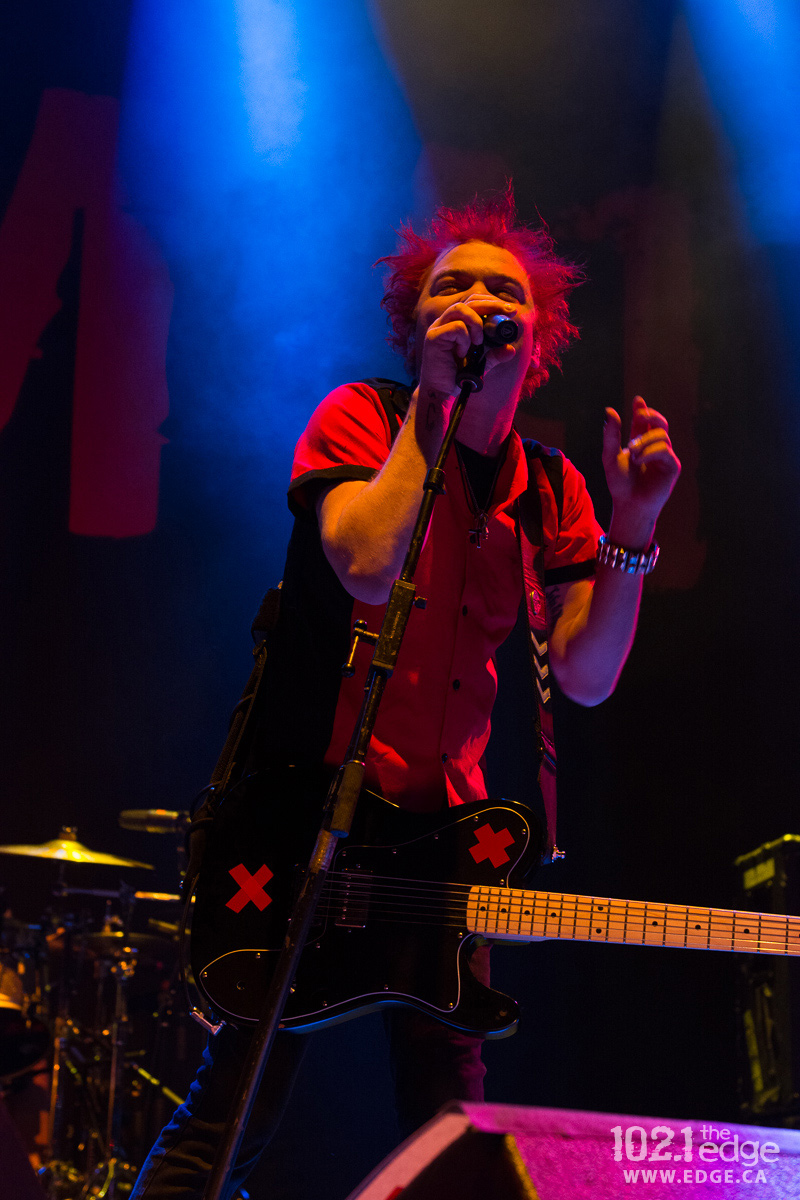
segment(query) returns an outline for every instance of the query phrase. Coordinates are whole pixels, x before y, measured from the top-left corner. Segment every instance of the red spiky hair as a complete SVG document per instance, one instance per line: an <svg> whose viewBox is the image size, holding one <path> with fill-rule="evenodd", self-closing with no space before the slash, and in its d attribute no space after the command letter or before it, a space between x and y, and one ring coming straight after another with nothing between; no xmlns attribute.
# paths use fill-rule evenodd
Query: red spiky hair
<svg viewBox="0 0 800 1200"><path fill-rule="evenodd" d="M583 279L580 269L555 255L553 241L544 228L532 229L518 222L512 183L501 194L457 209L438 207L425 233L417 234L409 222L400 227L397 253L377 260L389 268L382 305L389 315L392 331L387 341L401 354L410 373L415 371L415 309L428 273L439 256L453 246L472 241L481 241L506 249L515 256L526 271L536 309L536 351L525 377L523 394L528 396L549 377L550 369L559 365L563 351L572 339L578 336L578 329L569 321L567 295Z"/></svg>

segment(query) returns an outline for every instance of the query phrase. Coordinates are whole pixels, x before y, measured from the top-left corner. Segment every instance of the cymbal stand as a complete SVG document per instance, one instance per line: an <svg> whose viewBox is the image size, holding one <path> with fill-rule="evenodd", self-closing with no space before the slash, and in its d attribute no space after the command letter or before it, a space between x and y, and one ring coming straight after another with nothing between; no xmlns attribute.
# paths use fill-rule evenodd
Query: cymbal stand
<svg viewBox="0 0 800 1200"><path fill-rule="evenodd" d="M63 952L61 970L58 986L55 1017L53 1023L53 1052L48 1123L48 1142L43 1166L38 1172L48 1198L59 1200L73 1193L73 1188L81 1182L82 1174L65 1158L65 1100L66 1074L75 1071L68 1057L69 1036L73 1027L69 1016L74 960L73 948L74 916L66 912L59 920L63 933ZM54 892L57 897L64 897L68 892L64 882L65 866L61 863Z"/></svg>
<svg viewBox="0 0 800 1200"><path fill-rule="evenodd" d="M108 1079L108 1095L104 1133L105 1151L103 1160L93 1169L80 1197L98 1196L113 1200L117 1193L117 1183L124 1179L126 1184L135 1178L136 1171L125 1159L120 1140L124 1095L123 1080L128 1029L127 989L136 967L136 950L126 950L123 955L115 955L111 970L114 981L114 1007L109 1029L110 1060Z"/></svg>
<svg viewBox="0 0 800 1200"><path fill-rule="evenodd" d="M124 1064L124 1047L127 1040L127 983L133 973L136 963L136 958L134 954L130 958L116 962L111 970L115 976L114 1012L110 1027L111 1049L110 1079L106 1133L106 1141L109 1157L114 1157L119 1147L122 1089L122 1072Z"/></svg>
<svg viewBox="0 0 800 1200"><path fill-rule="evenodd" d="M67 1040L69 993L72 962L72 925L70 916L65 916L63 923L63 957L58 989L56 1015L54 1021L53 1056L49 1116L49 1134L47 1150L47 1163L52 1164L60 1161L59 1151L63 1150L64 1083L62 1073ZM64 865L58 871L58 885L60 890L64 885Z"/></svg>
<svg viewBox="0 0 800 1200"><path fill-rule="evenodd" d="M53 1058L50 1095L49 1134L46 1164L40 1173L48 1195L54 1200L61 1200L84 1182L80 1197L101 1196L113 1200L118 1179L132 1180L136 1172L122 1159L119 1142L123 1099L123 1078L127 1029L127 985L136 965L136 950L127 950L124 957L111 957L111 972L114 979L114 1006L107 1037L101 1038L98 1033L103 1027L100 994L94 1031L82 1029L70 1016L71 992L74 984L76 926L72 914L64 914L59 922L63 929L63 949L62 968L58 986L56 1014L53 1025ZM83 1091L82 1103L85 1107L88 1162L82 1171L67 1161L65 1138L65 1102L67 1073ZM69 1049L72 1039L88 1037L99 1047L110 1048L107 1104L102 1119L96 1107L91 1067L76 1066L70 1059ZM63 901L72 896L91 896L106 900L107 908L112 901L119 901L122 913L121 923L126 931L130 924L136 892L122 880L117 889L96 889L66 886L63 863L53 890L54 897ZM96 1167L91 1166L93 1155L98 1149L102 1158ZM111 916L107 910L104 928L110 932Z"/></svg>

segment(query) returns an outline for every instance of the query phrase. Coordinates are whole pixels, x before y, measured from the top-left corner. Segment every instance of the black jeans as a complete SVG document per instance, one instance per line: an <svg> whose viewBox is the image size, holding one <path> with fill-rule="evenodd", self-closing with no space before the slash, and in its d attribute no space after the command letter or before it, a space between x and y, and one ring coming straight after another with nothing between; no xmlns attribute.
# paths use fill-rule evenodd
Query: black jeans
<svg viewBox="0 0 800 1200"><path fill-rule="evenodd" d="M208 1042L201 1067L186 1099L159 1136L144 1165L130 1200L200 1200L229 1118L250 1035L227 1026ZM485 1069L481 1060L482 1038L460 1033L411 1009L393 1009L385 1015L399 1124L406 1137L451 1099L482 1100ZM277 1036L230 1181L227 1200L246 1179L277 1129L308 1043L308 1035L282 1033ZM489 946L476 948L469 963L478 980L489 984Z"/></svg>

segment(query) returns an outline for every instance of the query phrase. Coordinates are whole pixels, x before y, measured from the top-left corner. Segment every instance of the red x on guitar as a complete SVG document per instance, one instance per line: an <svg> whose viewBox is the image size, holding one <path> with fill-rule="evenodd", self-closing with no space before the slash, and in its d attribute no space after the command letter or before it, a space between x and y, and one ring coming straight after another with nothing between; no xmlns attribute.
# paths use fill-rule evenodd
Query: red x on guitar
<svg viewBox="0 0 800 1200"><path fill-rule="evenodd" d="M264 864L252 876L244 865L242 862L228 872L239 886L240 890L225 905L238 914L251 900L261 912L271 903L271 899L264 890L263 885L273 877L273 872Z"/></svg>
<svg viewBox="0 0 800 1200"><path fill-rule="evenodd" d="M469 850L475 862L479 863L488 858L495 869L510 860L506 848L514 843L514 837L506 827L496 833L491 826L487 823L475 830L477 844Z"/></svg>

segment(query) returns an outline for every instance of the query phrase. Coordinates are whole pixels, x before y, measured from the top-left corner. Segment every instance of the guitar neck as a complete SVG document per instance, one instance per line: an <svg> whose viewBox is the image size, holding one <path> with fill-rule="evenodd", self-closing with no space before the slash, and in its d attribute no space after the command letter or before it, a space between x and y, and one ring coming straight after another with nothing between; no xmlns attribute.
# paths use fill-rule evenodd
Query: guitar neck
<svg viewBox="0 0 800 1200"><path fill-rule="evenodd" d="M522 941L553 939L691 948L733 952L800 955L800 917L566 894L495 887L474 886L470 890L467 905L467 923L470 931L493 939Z"/></svg>

